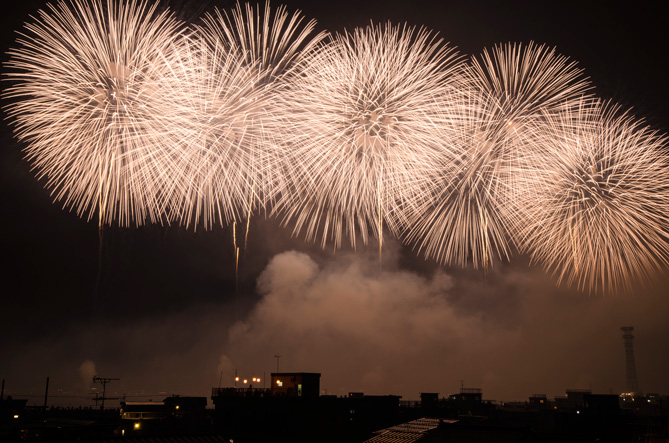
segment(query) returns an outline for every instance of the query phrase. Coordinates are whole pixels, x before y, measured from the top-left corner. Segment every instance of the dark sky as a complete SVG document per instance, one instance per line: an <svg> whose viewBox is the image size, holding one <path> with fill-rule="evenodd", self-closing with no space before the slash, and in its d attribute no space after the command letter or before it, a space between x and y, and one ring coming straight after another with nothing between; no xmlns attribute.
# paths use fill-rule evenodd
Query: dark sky
<svg viewBox="0 0 669 443"><path fill-rule="evenodd" d="M642 390L669 394L666 370L669 364L669 280L665 275L631 294L587 295L561 287L521 256L497 265L488 273L439 267L389 238L381 271L375 261L376 245L333 253L291 237L291 230L259 216L252 219L249 245L241 261L240 282L236 292L230 227L194 231L179 227L153 226L131 229L107 228L100 255L96 222L83 220L53 203L48 191L38 182L5 120L0 127L2 139L0 185L2 209L3 292L0 307L0 377L6 379L6 392L39 402L46 375L50 377L55 402L91 404L86 398L92 374L122 378L112 387L127 395L168 393L208 395L210 387L230 383L236 369L242 377L274 372L278 353L281 370L322 372L322 389L338 394L354 391L418 398L419 392L455 393L463 379L466 386L483 388L485 398L501 400L524 399L533 393L562 394L566 388L590 388L598 394L625 390L624 351L619 326L635 325L637 367ZM505 42L544 42L579 63L602 97L615 100L666 134L669 129L667 17L658 7L636 2L633 8L616 9L608 2L349 1L345 2L286 1L290 10L302 9L307 17L317 18L320 28L334 32L385 20L427 27L437 32L465 55L477 55L486 47ZM43 2L32 0L3 8L2 58L29 14L34 14ZM182 17L193 17L215 3L173 1Z"/></svg>

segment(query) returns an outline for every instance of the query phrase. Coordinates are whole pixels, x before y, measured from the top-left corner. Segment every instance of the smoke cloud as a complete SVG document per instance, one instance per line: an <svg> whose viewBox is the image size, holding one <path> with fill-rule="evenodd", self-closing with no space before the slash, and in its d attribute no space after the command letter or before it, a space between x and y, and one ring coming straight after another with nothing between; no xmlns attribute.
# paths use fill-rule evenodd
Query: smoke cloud
<svg viewBox="0 0 669 443"><path fill-rule="evenodd" d="M507 266L492 270L484 277L465 272L452 276L440 269L426 275L398 269L396 258L384 257L383 265L364 255L345 254L321 265L304 253L291 251L275 255L258 279L258 290L263 297L247 319L234 325L229 331L227 356L247 367L266 367L268 356L280 355L280 370L322 372L322 387L329 393L344 394L350 391L362 391L373 394L396 394L415 399L420 392L440 392L443 396L458 391L461 382L470 387L482 387L487 398L504 400L525 398L533 393L562 394L566 388L590 388L598 392L620 391L624 380L623 351L618 329L621 323L631 322L667 329L662 318L636 302L668 304L658 297L606 299L572 294L555 288L549 280L532 268ZM667 349L666 343L656 342L659 348Z"/></svg>
<svg viewBox="0 0 669 443"><path fill-rule="evenodd" d="M663 370L669 365L669 327L665 319L669 304L663 289L665 281L639 295L602 298L558 289L540 270L520 264L505 264L483 272L436 268L407 270L403 263L403 250L389 242L380 265L375 251L342 252L335 254L287 251L273 255L257 278L255 293L237 295L213 302L199 300L178 311L155 303L154 308L124 319L110 318L70 328L58 335L48 335L28 342L3 344L7 356L0 368L7 381L6 393L35 402L41 401L44 377L50 376L52 389L60 389L64 396L52 398L54 403L93 405L88 391L93 375L121 378L107 385L107 394L132 399L161 399L171 394L210 396L212 386L233 386L235 373L242 378L261 377L266 387L272 371L320 372L322 392L341 395L358 390L370 394L393 394L416 400L421 392L436 392L444 396L458 391L461 385L482 388L485 399L522 400L535 393L557 396L570 388L589 388L598 393L625 391L625 361L620 325L635 325L635 347L640 385L645 392L669 392L669 383Z"/></svg>
<svg viewBox="0 0 669 443"><path fill-rule="evenodd" d="M84 389L91 385L93 379L97 374L95 366L95 363L89 360L85 360L79 367L79 372L82 386Z"/></svg>

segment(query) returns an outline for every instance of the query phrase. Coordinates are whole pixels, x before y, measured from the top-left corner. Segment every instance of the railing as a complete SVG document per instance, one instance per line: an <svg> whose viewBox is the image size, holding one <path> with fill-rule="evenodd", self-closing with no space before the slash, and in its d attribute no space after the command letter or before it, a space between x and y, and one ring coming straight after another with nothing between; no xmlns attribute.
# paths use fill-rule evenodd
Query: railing
<svg viewBox="0 0 669 443"><path fill-rule="evenodd" d="M267 388L259 388L247 387L243 388L229 387L224 388L212 388L212 397L264 397L273 395L271 389Z"/></svg>
<svg viewBox="0 0 669 443"><path fill-rule="evenodd" d="M422 405L421 401L409 400L402 400L400 402L399 401L400 407L409 408L418 408Z"/></svg>
<svg viewBox="0 0 669 443"><path fill-rule="evenodd" d="M463 394L482 394L482 389L480 388L461 388L460 393Z"/></svg>

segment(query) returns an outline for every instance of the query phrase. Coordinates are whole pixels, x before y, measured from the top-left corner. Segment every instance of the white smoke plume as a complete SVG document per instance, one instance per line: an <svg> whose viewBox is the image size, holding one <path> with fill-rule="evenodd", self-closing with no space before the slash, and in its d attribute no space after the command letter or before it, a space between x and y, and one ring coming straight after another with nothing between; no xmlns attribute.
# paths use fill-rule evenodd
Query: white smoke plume
<svg viewBox="0 0 669 443"><path fill-rule="evenodd" d="M93 382L93 378L97 375L96 367L94 362L90 360L86 360L81 363L78 370L82 387L84 392L88 392L89 388Z"/></svg>

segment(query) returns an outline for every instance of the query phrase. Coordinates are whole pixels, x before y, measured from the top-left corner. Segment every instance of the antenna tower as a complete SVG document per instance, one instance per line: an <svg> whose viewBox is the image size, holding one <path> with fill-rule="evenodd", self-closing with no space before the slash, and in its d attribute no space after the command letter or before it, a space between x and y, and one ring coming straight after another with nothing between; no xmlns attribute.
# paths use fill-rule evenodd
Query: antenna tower
<svg viewBox="0 0 669 443"><path fill-rule="evenodd" d="M121 380L118 378L99 377L97 375L93 377L93 383L101 383L103 386L103 391L101 399L96 396L95 400L97 405L98 400L101 400L101 411L105 412L104 411L104 406L105 400L118 399L118 397L106 397L106 384L112 381Z"/></svg>
<svg viewBox="0 0 669 443"><path fill-rule="evenodd" d="M626 360L626 367L627 389L629 393L639 393L639 389L634 355L633 344L634 335L632 333L635 329L631 326L620 327L623 333L623 337L625 346Z"/></svg>

